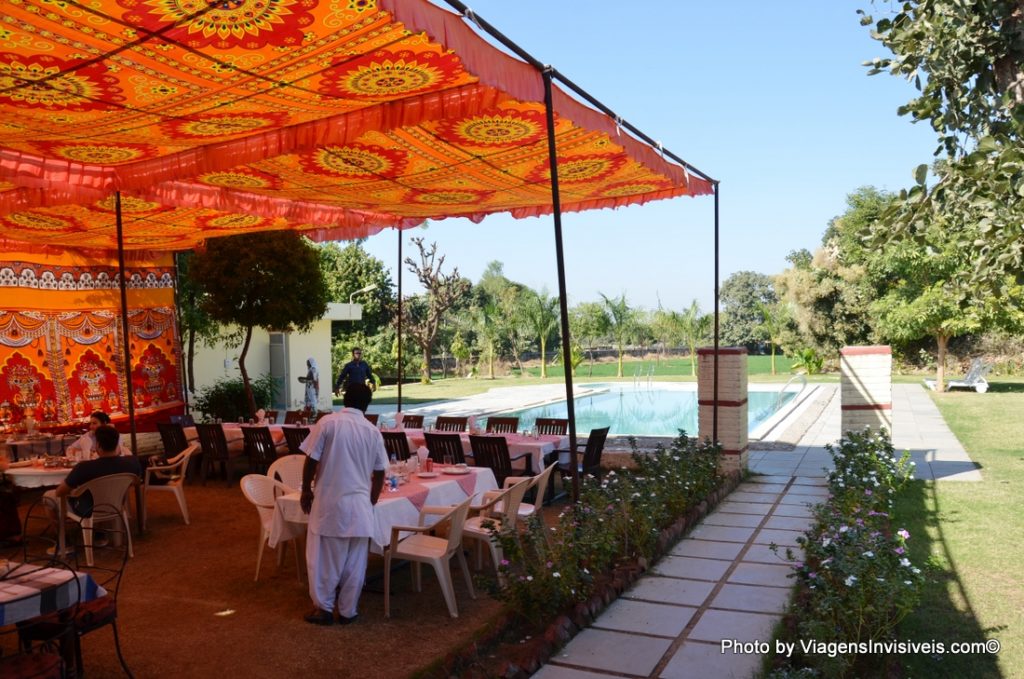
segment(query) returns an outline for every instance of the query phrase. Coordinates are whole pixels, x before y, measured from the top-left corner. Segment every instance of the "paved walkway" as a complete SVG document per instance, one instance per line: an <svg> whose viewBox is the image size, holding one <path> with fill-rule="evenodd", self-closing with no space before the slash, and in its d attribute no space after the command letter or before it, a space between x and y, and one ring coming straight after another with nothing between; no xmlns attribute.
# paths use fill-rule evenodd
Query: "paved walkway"
<svg viewBox="0 0 1024 679"><path fill-rule="evenodd" d="M825 470L832 462L823 444L838 440L841 423L837 388L834 395L792 451L752 451L750 469L759 474L744 483L646 575L533 676L539 679L682 678L708 679L749 677L760 669L760 652L734 652L723 640L768 642L789 598L791 582L784 551L811 523L811 505L826 497ZM964 481L980 480L980 473L946 425L927 393L918 385L897 384L893 386L894 443L897 450L910 449L918 478ZM780 545L781 555L770 551L769 543Z"/></svg>

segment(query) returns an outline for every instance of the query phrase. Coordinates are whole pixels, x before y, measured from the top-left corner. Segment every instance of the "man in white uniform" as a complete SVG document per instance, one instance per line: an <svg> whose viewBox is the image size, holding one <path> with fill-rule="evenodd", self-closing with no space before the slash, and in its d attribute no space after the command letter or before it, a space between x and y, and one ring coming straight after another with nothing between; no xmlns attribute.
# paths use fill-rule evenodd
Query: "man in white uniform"
<svg viewBox="0 0 1024 679"><path fill-rule="evenodd" d="M367 385L357 384L349 387L344 396L344 407L340 412L321 418L300 447L307 457L304 467L301 507L309 515L306 558L310 593L317 610L304 618L308 622L321 625L333 625L335 604L340 625L355 621L358 601L365 579L370 539L374 528L373 508L382 490L388 460L381 433L363 416L372 396Z"/></svg>

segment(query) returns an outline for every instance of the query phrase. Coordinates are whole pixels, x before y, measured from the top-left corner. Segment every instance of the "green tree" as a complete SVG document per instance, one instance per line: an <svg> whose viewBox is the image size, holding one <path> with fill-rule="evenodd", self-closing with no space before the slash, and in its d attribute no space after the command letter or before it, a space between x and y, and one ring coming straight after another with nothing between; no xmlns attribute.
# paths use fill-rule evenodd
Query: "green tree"
<svg viewBox="0 0 1024 679"><path fill-rule="evenodd" d="M773 304L758 303L758 307L762 320L758 328L761 336L769 342L771 359L771 374L776 376L776 348L789 325L790 319L787 305L777 302Z"/></svg>
<svg viewBox="0 0 1024 679"><path fill-rule="evenodd" d="M722 309L721 339L725 345L752 347L758 343L759 337L758 328L762 320L757 304L774 304L777 300L772 279L767 275L751 271L739 271L729 276L723 283L720 289L720 298Z"/></svg>
<svg viewBox="0 0 1024 679"><path fill-rule="evenodd" d="M594 302L587 302L576 305L570 312L570 319L572 336L584 346L589 356L589 376L593 376L594 353L597 343L604 339L609 333L610 327L610 320L604 305Z"/></svg>
<svg viewBox="0 0 1024 679"><path fill-rule="evenodd" d="M191 269L194 253L189 251L175 254L177 277L178 314L180 341L185 348L185 373L188 391L194 392L195 379L194 374L194 362L196 343L211 345L221 339L220 325L203 309L202 302L205 292L193 279Z"/></svg>
<svg viewBox="0 0 1024 679"><path fill-rule="evenodd" d="M414 273L425 290L425 295L410 297L403 306L404 325L422 352L421 383L430 384L430 366L434 342L445 314L469 294L472 285L459 275L457 267L449 273L442 273L445 257L437 253L437 243L432 243L428 249L423 238L412 238L410 242L418 248L419 261L407 257L405 262L410 272Z"/></svg>
<svg viewBox="0 0 1024 679"><path fill-rule="evenodd" d="M558 327L559 319L559 301L557 297L550 296L545 288L540 291L527 295L523 305L526 322L533 332L534 337L538 338L541 362L541 378L547 378L547 364L546 349L548 340Z"/></svg>
<svg viewBox="0 0 1024 679"><path fill-rule="evenodd" d="M372 290L359 293L353 300L362 305L362 318L357 328L339 324L342 331L333 333L335 340L340 335L357 331L366 336L376 335L391 322L396 300L389 269L381 261L366 252L361 241L353 241L343 247L333 242L318 245L318 250L328 289L329 302L348 303L353 293L372 286Z"/></svg>
<svg viewBox="0 0 1024 679"><path fill-rule="evenodd" d="M452 355L456 361L456 371L460 376L464 375L464 367L471 357L471 351L469 346L466 342L461 331L456 331L453 339L450 345L450 350Z"/></svg>
<svg viewBox="0 0 1024 679"><path fill-rule="evenodd" d="M327 288L317 249L308 241L294 231L267 231L208 240L205 249L194 256L191 272L194 280L205 292L201 307L219 323L238 325L244 332L239 364L251 416L255 415L256 408L250 379L245 363L254 327L261 327L269 330L287 332L306 330L326 313L327 305Z"/></svg>
<svg viewBox="0 0 1024 679"><path fill-rule="evenodd" d="M617 353L617 377L623 377L623 359L626 347L633 337L636 327L636 310L629 306L625 293L617 298L610 298L600 292L609 322L609 332L614 341Z"/></svg>
<svg viewBox="0 0 1024 679"><path fill-rule="evenodd" d="M697 376L697 345L708 337L714 317L709 314L703 314L695 298L680 316L680 329L685 342L689 349L691 362L691 376Z"/></svg>

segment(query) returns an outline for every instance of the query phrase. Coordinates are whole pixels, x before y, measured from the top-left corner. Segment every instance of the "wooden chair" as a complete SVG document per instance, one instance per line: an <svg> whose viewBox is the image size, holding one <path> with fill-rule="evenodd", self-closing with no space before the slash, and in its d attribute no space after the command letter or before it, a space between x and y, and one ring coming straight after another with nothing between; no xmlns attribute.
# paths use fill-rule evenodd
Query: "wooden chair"
<svg viewBox="0 0 1024 679"><path fill-rule="evenodd" d="M609 427L592 430L585 443L578 443L577 448L584 446L582 461L578 459L578 468L580 477L590 475L600 480L601 476L600 464L604 446L609 431ZM563 482L572 475L571 461L563 463L558 462L558 469L563 478ZM566 449L552 451L551 455L572 452Z"/></svg>
<svg viewBox="0 0 1024 679"><path fill-rule="evenodd" d="M379 413L364 413L365 418L373 425L377 426L379 422Z"/></svg>
<svg viewBox="0 0 1024 679"><path fill-rule="evenodd" d="M518 431L519 417L489 417L486 426L487 433L515 433Z"/></svg>
<svg viewBox="0 0 1024 679"><path fill-rule="evenodd" d="M288 410L285 414L284 425L297 425L301 424L302 419L306 416L304 411L298 410Z"/></svg>
<svg viewBox="0 0 1024 679"><path fill-rule="evenodd" d="M277 458L277 447L270 432L269 427L249 426L242 426L245 451L249 459L250 471L264 473Z"/></svg>
<svg viewBox="0 0 1024 679"><path fill-rule="evenodd" d="M190 414L185 414L181 415L172 415L169 419L171 423L180 425L184 427L195 426L195 422L193 416Z"/></svg>
<svg viewBox="0 0 1024 679"><path fill-rule="evenodd" d="M408 460L411 455L408 439L403 432L393 432L383 431L382 434L386 451L389 457L394 456L397 460L402 461Z"/></svg>
<svg viewBox="0 0 1024 679"><path fill-rule="evenodd" d="M465 464L465 458L460 434L448 433L439 433L425 432L424 434L429 454L430 459L439 464L444 462L446 456L450 456L452 460L453 464Z"/></svg>
<svg viewBox="0 0 1024 679"><path fill-rule="evenodd" d="M424 422L424 415L415 415L403 414L402 424L403 428L410 429L422 429Z"/></svg>
<svg viewBox="0 0 1024 679"><path fill-rule="evenodd" d="M485 523L493 523L496 531L515 530L518 520L520 504L524 495L533 483L531 478L521 478L516 482L509 478L510 485L503 490L484 492L484 504L477 507L471 507L472 517L467 518L463 531L463 540L469 539L477 542L477 569L482 568L482 545L488 544L493 564L496 572L502 559L502 550L499 543L492 536L492 529L484 526Z"/></svg>
<svg viewBox="0 0 1024 679"><path fill-rule="evenodd" d="M278 410L266 410L264 415L268 424L276 424L278 416Z"/></svg>
<svg viewBox="0 0 1024 679"><path fill-rule="evenodd" d="M537 418L535 421L535 426L538 434L543 435L552 435L565 436L568 432L568 419L560 418Z"/></svg>
<svg viewBox="0 0 1024 679"><path fill-rule="evenodd" d="M445 432L462 432L467 431L468 417L456 417L440 416L435 419L434 430Z"/></svg>
<svg viewBox="0 0 1024 679"><path fill-rule="evenodd" d="M288 450L288 454L295 455L304 454L300 448L302 443L309 434L311 430L307 427L297 427L287 426L282 428L287 446Z"/></svg>
<svg viewBox="0 0 1024 679"><path fill-rule="evenodd" d="M222 424L197 424L196 428L199 438L203 456L202 479L204 484L209 473L219 462L222 475L226 476L227 485L231 485L233 481L233 463L241 456L240 452L229 450Z"/></svg>
<svg viewBox="0 0 1024 679"><path fill-rule="evenodd" d="M191 456L199 451L200 444L194 442L176 456L169 459L165 464L147 467L145 476L144 487L145 493L164 491L174 493L186 525L190 524L189 514L184 491L184 483ZM149 503L147 502L142 524L145 528L148 518L148 509Z"/></svg>
<svg viewBox="0 0 1024 679"><path fill-rule="evenodd" d="M530 452L514 457L510 457L506 438L499 436L482 436L470 435L469 438L475 465L479 467L487 467L492 470L499 487L503 486L507 477L519 475L528 470L520 469L514 469L512 465L513 461L531 457Z"/></svg>
<svg viewBox="0 0 1024 679"><path fill-rule="evenodd" d="M450 561L453 556L458 558L471 598L476 599L471 577L462 547L463 530L473 497L469 497L456 507L439 507L425 506L421 509L417 526L392 526L390 544L384 549L384 574L385 618L390 617L390 586L391 564L393 559L413 561L414 588L418 593L422 590L421 564L426 563L432 566L437 576L451 617L457 618L458 614L450 568ZM446 539L427 534L440 528L447 528L448 534ZM429 526L423 524L429 515L441 516L438 521ZM399 534L409 532L414 533L399 541Z"/></svg>

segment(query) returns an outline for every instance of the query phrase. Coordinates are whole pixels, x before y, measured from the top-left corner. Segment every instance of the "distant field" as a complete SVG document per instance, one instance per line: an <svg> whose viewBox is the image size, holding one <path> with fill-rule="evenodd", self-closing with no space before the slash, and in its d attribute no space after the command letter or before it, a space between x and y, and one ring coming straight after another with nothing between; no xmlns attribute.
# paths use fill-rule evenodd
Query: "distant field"
<svg viewBox="0 0 1024 679"><path fill-rule="evenodd" d="M692 377L691 359L687 358L672 358L661 361L653 360L625 360L623 366L623 378L632 378L638 375L646 376L651 373L654 377ZM575 376L579 378L598 378L615 377L617 373L617 362L594 363L593 369L585 360L577 369ZM771 375L771 356L749 356L748 361L748 375ZM790 375L793 359L776 356L776 369L778 374ZM565 374L561 365L548 365L548 376L560 378ZM540 366L527 368L526 373L537 378L540 374Z"/></svg>

